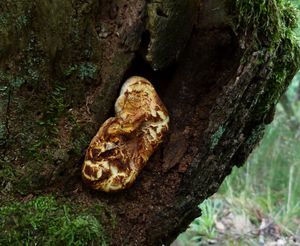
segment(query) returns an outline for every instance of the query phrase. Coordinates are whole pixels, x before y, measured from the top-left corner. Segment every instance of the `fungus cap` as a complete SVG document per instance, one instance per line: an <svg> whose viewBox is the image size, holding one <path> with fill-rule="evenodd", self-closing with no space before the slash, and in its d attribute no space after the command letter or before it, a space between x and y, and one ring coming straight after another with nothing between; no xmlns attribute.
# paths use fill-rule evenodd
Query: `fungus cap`
<svg viewBox="0 0 300 246"><path fill-rule="evenodd" d="M115 104L115 116L108 119L104 122L91 142L87 150L82 170L82 176L85 183L94 189L109 192L121 190L129 187L133 184L150 157L162 141L169 128L169 116L167 111L160 99L153 86L149 81L141 77L135 76L128 79L123 85Z"/></svg>

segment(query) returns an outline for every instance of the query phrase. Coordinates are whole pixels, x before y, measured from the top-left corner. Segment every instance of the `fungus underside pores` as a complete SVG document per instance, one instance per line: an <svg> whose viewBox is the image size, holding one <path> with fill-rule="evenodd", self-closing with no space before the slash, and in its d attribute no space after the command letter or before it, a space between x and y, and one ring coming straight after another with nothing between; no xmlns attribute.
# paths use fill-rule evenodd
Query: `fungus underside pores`
<svg viewBox="0 0 300 246"><path fill-rule="evenodd" d="M135 76L128 79L122 87L120 94L115 103L115 116L108 119L104 122L91 142L87 150L82 170L82 178L87 185L94 189L109 192L118 191L130 187L134 182L141 171L146 164L149 158L161 143L169 128L169 116L166 108L160 99L153 86L149 81L141 77Z"/></svg>

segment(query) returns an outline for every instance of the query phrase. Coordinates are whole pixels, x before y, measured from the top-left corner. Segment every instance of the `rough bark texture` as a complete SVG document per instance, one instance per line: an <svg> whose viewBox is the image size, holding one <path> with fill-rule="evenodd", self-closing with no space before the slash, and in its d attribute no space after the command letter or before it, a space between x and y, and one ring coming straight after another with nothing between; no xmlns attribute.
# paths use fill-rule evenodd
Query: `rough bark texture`
<svg viewBox="0 0 300 246"><path fill-rule="evenodd" d="M52 194L65 197L77 206L88 206L101 202L117 220L113 227L108 220L102 220L112 245L157 245L170 243L199 213L198 204L215 192L234 165L242 165L263 135L265 125L271 122L275 105L286 88L297 69L297 49L287 33L290 27L289 17L275 0L267 4L265 14L246 19L252 7L256 7L258 1L250 1L247 9L233 1L204 0L200 1L148 1L142 0L88 1L72 0L8 1L0 2L0 138L2 202L21 198L27 195ZM153 83L169 111L171 122L170 132L166 140L152 157L133 187L120 193L108 194L92 191L83 185L80 175L84 152L99 127L112 112L113 105L122 82L131 75L144 76ZM276 33L276 21L256 32L257 26L264 24L271 10L281 22L282 33Z"/></svg>

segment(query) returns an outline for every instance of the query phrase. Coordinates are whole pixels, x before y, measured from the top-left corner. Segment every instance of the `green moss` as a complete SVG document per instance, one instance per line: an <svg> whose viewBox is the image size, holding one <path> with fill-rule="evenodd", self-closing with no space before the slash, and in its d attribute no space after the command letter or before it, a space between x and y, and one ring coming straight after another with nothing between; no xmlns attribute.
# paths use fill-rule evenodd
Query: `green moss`
<svg viewBox="0 0 300 246"><path fill-rule="evenodd" d="M63 76L68 77L75 73L77 71L78 67L76 64L71 64L73 65L70 65L61 72L63 72Z"/></svg>
<svg viewBox="0 0 300 246"><path fill-rule="evenodd" d="M65 113L68 106L69 105L65 102L64 95L66 91L66 88L60 85L56 85L50 96L49 98L48 96L47 106L47 110L45 113L44 117L47 121L46 125L47 124L52 125L56 123L59 118Z"/></svg>
<svg viewBox="0 0 300 246"><path fill-rule="evenodd" d="M8 85L12 88L20 88L25 82L25 80L23 78L15 76L11 74L4 72L6 71L0 70L0 80L5 81L3 82L7 82ZM0 94L1 92L1 87L0 89Z"/></svg>
<svg viewBox="0 0 300 246"><path fill-rule="evenodd" d="M99 65L95 63L91 62L84 62L86 63L82 63L67 65L66 67L62 66L60 68L62 77L65 79L67 79L72 76L73 80L78 79L86 81L87 80L97 80L100 69Z"/></svg>
<svg viewBox="0 0 300 246"><path fill-rule="evenodd" d="M246 1L239 0L234 2L233 9L235 16L233 24L233 29L238 33L245 35L245 38L254 37L251 47L247 47L243 60L246 61L249 54L258 51L263 51L265 57L260 61L270 72L266 82L265 90L260 97L257 108L254 111L258 113L254 116L258 119L266 114L270 110L272 105L277 102L286 89L300 65L300 49L298 41L295 37L293 30L296 26L297 20L296 8L295 10L288 1L281 0L263 1L256 0ZM263 74L262 78L267 77ZM258 74L258 80L260 79Z"/></svg>
<svg viewBox="0 0 300 246"><path fill-rule="evenodd" d="M67 203L59 202L52 196L41 196L25 203L19 202L14 202L4 206L0 207L0 244L3 245L106 245L107 240L104 231L103 227L99 221L103 208L99 205L84 209L83 208L72 206Z"/></svg>
<svg viewBox="0 0 300 246"><path fill-rule="evenodd" d="M81 80L88 79L88 78L93 79L97 78L96 77L98 68L97 65L96 65L92 63L83 63L85 64L80 64L78 69L79 71L79 76Z"/></svg>
<svg viewBox="0 0 300 246"><path fill-rule="evenodd" d="M18 29L20 29L20 30L28 24L28 17L25 15L21 15L17 17L16 21Z"/></svg>

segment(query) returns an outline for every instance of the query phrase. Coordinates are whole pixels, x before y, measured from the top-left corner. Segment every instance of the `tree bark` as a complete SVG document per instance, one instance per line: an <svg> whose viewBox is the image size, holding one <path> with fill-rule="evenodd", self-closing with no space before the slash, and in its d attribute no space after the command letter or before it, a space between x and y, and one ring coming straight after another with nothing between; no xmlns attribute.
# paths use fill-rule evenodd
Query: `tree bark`
<svg viewBox="0 0 300 246"><path fill-rule="evenodd" d="M4 201L18 199L27 195L55 194L59 197L64 197L74 204L86 206L100 201L111 212L118 222L114 226L108 221L102 221L111 238L110 245L158 245L171 243L199 213L197 205L215 192L234 165L241 166L263 136L265 125L272 121L276 104L299 67L299 49L289 34L291 28L288 7L276 0L269 1L258 16L259 2L254 0L244 4L238 1L194 0L184 1L166 0L121 0L105 1L89 0L85 1L73 0L5 1L0 2L0 120L1 170L12 170L12 175L3 177L0 199ZM133 187L120 193L106 194L90 190L81 182L81 167L85 150L101 124L113 113L113 105L122 83L131 75L144 76L153 83L170 114L170 131L165 141L151 158Z"/></svg>

